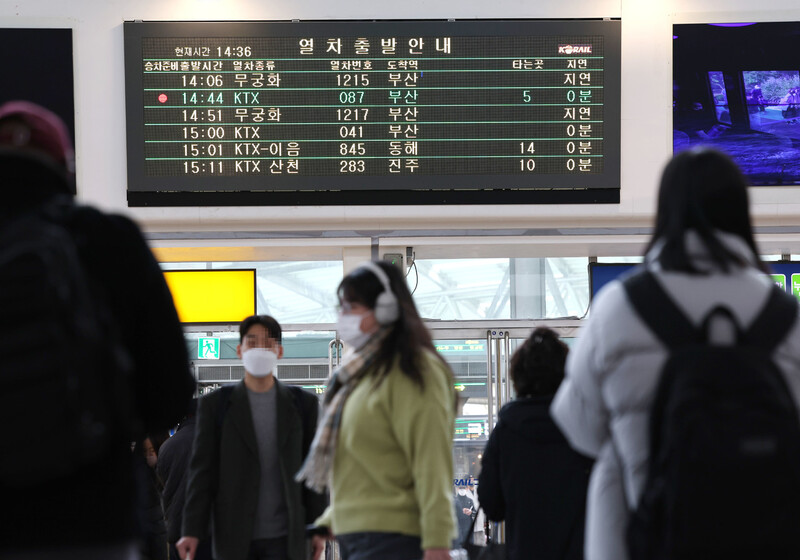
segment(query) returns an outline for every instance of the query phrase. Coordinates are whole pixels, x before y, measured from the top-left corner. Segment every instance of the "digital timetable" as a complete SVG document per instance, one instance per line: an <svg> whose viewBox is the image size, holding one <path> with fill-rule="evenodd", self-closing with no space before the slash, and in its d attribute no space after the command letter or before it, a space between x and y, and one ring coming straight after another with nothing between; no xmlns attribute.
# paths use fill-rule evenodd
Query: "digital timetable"
<svg viewBox="0 0 800 560"><path fill-rule="evenodd" d="M467 21L412 21L212 22L125 22L125 55L128 161L128 198L130 206L423 204L602 203L619 202L620 21L471 20Z"/></svg>

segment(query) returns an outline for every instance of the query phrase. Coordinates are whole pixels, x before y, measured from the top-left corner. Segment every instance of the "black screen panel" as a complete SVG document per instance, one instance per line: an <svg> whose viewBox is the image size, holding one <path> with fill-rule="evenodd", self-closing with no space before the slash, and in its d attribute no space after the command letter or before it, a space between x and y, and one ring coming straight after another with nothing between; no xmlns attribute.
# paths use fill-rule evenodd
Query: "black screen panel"
<svg viewBox="0 0 800 560"><path fill-rule="evenodd" d="M473 21L159 22L125 23L128 164L129 205L298 205L619 202L620 27L618 21Z"/></svg>

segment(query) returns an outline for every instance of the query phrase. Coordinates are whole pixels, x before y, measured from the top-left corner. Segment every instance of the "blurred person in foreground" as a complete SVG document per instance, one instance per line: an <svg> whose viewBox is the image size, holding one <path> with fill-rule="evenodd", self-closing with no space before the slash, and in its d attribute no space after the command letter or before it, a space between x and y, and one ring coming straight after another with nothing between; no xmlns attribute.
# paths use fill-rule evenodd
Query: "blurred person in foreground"
<svg viewBox="0 0 800 560"><path fill-rule="evenodd" d="M2 504L9 515L0 526L0 558L33 559L128 560L138 557L137 491L130 442L174 426L185 413L196 385L189 369L183 332L162 273L137 226L131 220L75 203L73 151L66 127L54 113L30 102L14 101L0 106L0 184L3 188L0 219L0 391L4 404L0 411L0 424L14 427L0 459ZM80 308L69 308L67 303L81 301ZM57 314L51 303L63 303Z"/></svg>
<svg viewBox="0 0 800 560"><path fill-rule="evenodd" d="M322 534L314 535L314 560L320 559L325 539L336 537L344 560L449 560L449 546L455 535L452 495L452 442L455 402L452 372L437 352L419 316L400 269L386 262L367 262L344 277L337 290L340 304L337 332L348 348L341 367L334 373L324 397L324 414L307 461L297 477L316 490L331 486L331 505L315 523Z"/></svg>
<svg viewBox="0 0 800 560"><path fill-rule="evenodd" d="M796 404L800 398L800 324L797 320L797 301L774 285L759 257L750 220L747 183L736 165L724 154L702 146L679 153L667 164L661 179L655 228L643 263L630 276L609 282L593 301L590 316L568 358L565 377L550 412L575 449L596 458L588 492L585 553L587 560L627 560L634 549L633 519L668 499L674 506L648 518L663 536L659 549L645 556L651 559L796 558L800 549L796 534L800 510L796 464L790 464L788 479L771 476L750 477L746 465L781 466L769 458L777 444L731 440L733 445L724 452L756 452L719 462L722 453L714 453L743 424L745 429L788 405L786 418L772 427L793 429L797 437L788 438L790 447L800 445ZM733 391L745 374L752 388L768 380L761 370L741 371L741 366L762 366L771 365L769 380L780 391L767 391L783 405L750 415L750 391ZM663 399L684 387L690 387L691 409ZM750 500L778 496L767 509L749 506ZM684 384L664 393L664 382L678 375ZM720 370L717 365L729 355L743 357ZM675 418L666 431L653 418ZM642 311L644 302L659 306L658 313ZM651 448L652 444L674 441L675 446ZM741 351L762 357L753 364ZM692 361L697 356L715 357L695 365ZM677 482L670 478L672 472L688 475ZM715 418L727 419L708 440L718 423ZM686 339L673 343L664 333ZM774 334L766 335L779 322L783 326ZM669 469L653 477L662 464ZM685 433L689 439L674 439Z"/></svg>
<svg viewBox="0 0 800 560"><path fill-rule="evenodd" d="M508 556L509 560L579 560L583 558L583 541L586 493L593 461L573 450L550 417L549 409L556 391L564 377L564 369L568 348L553 330L538 327L511 357L510 372L517 398L500 409L498 422L491 434L483 454L477 494L481 505L490 521L506 521Z"/></svg>

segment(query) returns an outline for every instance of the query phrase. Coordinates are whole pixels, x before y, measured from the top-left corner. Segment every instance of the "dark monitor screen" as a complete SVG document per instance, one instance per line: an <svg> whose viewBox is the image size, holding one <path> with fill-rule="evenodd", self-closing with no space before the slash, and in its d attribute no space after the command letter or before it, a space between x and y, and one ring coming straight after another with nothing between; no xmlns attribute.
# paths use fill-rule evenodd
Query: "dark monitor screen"
<svg viewBox="0 0 800 560"><path fill-rule="evenodd" d="M771 22L766 23L708 24L681 24L673 26L673 144L675 153L699 144L712 146L730 155L742 170L750 185L759 186L800 185L800 37L800 22Z"/></svg>
<svg viewBox="0 0 800 560"><path fill-rule="evenodd" d="M58 115L65 123L71 135L74 144L74 87L72 29L58 28L0 28L0 52L5 54L3 62L3 78L0 82L0 104L14 100L25 100L41 105Z"/></svg>
<svg viewBox="0 0 800 560"><path fill-rule="evenodd" d="M620 157L620 21L591 20L557 21L512 20L424 21L208 22L131 22L124 25L128 154L128 200L130 205L248 205L546 203L554 202L619 203Z"/></svg>

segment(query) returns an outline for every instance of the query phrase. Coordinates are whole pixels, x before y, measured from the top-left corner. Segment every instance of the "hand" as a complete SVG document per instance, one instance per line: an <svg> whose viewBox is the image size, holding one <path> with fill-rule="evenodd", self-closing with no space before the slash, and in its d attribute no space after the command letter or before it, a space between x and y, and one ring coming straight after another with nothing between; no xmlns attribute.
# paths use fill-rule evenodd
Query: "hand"
<svg viewBox="0 0 800 560"><path fill-rule="evenodd" d="M448 548L432 548L425 550L423 560L450 560L450 553Z"/></svg>
<svg viewBox="0 0 800 560"><path fill-rule="evenodd" d="M176 542L175 546L181 559L182 560L194 560L199 541L198 537L184 536Z"/></svg>
<svg viewBox="0 0 800 560"><path fill-rule="evenodd" d="M462 508L462 513L465 515L471 515L472 512L471 508Z"/></svg>
<svg viewBox="0 0 800 560"><path fill-rule="evenodd" d="M333 540L333 536L329 531L327 535L313 535L311 540L312 552L311 560L319 560L325 548L326 541Z"/></svg>

